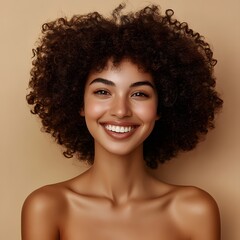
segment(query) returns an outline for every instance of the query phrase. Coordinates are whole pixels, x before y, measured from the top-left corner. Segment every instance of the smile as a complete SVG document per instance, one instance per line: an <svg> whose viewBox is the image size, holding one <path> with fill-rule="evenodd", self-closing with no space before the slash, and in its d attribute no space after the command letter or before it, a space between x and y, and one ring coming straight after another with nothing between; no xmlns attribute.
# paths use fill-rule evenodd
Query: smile
<svg viewBox="0 0 240 240"><path fill-rule="evenodd" d="M131 131L136 127L132 126L124 126L108 125L103 126L108 130L113 132L120 133L127 133Z"/></svg>

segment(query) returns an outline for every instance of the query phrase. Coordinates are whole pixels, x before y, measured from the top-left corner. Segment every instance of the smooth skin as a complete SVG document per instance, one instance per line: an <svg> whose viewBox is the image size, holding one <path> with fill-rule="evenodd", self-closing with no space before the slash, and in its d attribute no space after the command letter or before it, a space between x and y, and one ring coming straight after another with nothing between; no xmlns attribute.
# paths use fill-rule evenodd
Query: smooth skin
<svg viewBox="0 0 240 240"><path fill-rule="evenodd" d="M220 240L220 220L218 208L213 198L207 193L197 188L170 185L162 182L152 176L145 165L143 157L143 142L151 132L155 123L161 116L157 116L157 95L151 75L138 69L131 61L124 59L116 69L109 60L107 67L101 72L90 72L85 88L84 107L79 113L85 117L88 128L95 141L95 156L93 166L76 178L63 182L43 187L35 191L26 199L22 211L22 240L142 240Z"/></svg>

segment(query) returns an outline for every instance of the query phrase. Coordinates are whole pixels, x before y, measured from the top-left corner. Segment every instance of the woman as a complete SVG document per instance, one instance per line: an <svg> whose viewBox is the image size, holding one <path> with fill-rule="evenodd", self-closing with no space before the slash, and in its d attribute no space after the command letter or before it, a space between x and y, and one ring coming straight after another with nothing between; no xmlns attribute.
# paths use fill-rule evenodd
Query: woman
<svg viewBox="0 0 240 240"><path fill-rule="evenodd" d="M32 112L40 117L45 131L51 133L58 143L66 147L64 155L68 157L76 156L80 159L87 161L91 166L86 172L71 180L43 187L33 192L25 201L22 213L22 240L29 240L76 240L106 240L110 239L149 240L220 240L220 221L218 208L213 198L207 193L195 187L177 186L164 183L153 177L148 170L172 158L179 152L193 149L205 133L214 126L214 114L222 107L222 101L214 89L215 81L213 74L213 67L216 63L212 56L212 52L208 45L199 34L192 31L186 23L182 23L172 18L173 10L167 10L165 16L161 15L157 6L149 6L138 12L124 15L121 11L124 6L120 5L113 13L111 18L105 18L97 12L75 17L69 20L61 18L43 25L43 35L36 50L31 73L30 92L27 97L28 103L34 106Z"/></svg>

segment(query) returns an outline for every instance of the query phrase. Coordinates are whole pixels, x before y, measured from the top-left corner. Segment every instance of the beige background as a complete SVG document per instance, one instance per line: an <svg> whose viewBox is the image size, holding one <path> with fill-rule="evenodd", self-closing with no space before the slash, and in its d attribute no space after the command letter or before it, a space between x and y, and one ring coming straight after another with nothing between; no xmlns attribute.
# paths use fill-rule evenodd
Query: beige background
<svg viewBox="0 0 240 240"><path fill-rule="evenodd" d="M20 212L23 201L30 192L43 185L60 181L70 178L84 171L87 167L74 160L67 160L62 157L60 147L56 145L48 135L40 132L40 123L34 116L30 115L28 106L25 101L25 97L31 63L32 49L40 31L41 23L65 15L70 16L75 13L85 13L96 10L107 14L120 3L115 0L67 0L20 0L0 0L0 115L0 131L1 135L0 142L0 156L1 160L0 175L0 239L12 240L20 239ZM217 128L208 135L207 140L199 145L194 151L182 154L176 159L163 166L155 172L162 180L178 184L195 185L204 189L214 196L219 205L222 218L222 240L240 240L240 187L240 147L239 143L240 129L239 125L240 119L240 112L239 108L240 100L239 62L240 58L240 33L239 29L240 17L240 0L205 0L201 1L187 0L161 0L152 2L160 4L163 10L167 8L173 8L177 17L181 20L189 22L191 27L203 34L214 48L215 56L219 61L215 71L218 79L217 86L225 101L224 109L217 119ZM138 9L150 3L150 1L132 0L128 2L128 9Z"/></svg>

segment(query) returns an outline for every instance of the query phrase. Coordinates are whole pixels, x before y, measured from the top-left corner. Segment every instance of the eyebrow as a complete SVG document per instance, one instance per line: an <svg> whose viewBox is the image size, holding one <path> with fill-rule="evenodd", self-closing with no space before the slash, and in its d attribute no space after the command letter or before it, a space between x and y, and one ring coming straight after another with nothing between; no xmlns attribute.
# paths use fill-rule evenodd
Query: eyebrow
<svg viewBox="0 0 240 240"><path fill-rule="evenodd" d="M144 80L145 81L140 81L132 83L130 86L131 88L141 86L149 86L154 89L155 89L155 87L150 81ZM91 82L89 85L96 83L102 83L107 85L116 87L115 83L109 80L102 78L97 78L92 81Z"/></svg>
<svg viewBox="0 0 240 240"><path fill-rule="evenodd" d="M101 78L97 78L92 81L91 82L89 85L93 84L94 83L101 83L111 86L116 86L115 83L109 80Z"/></svg>

